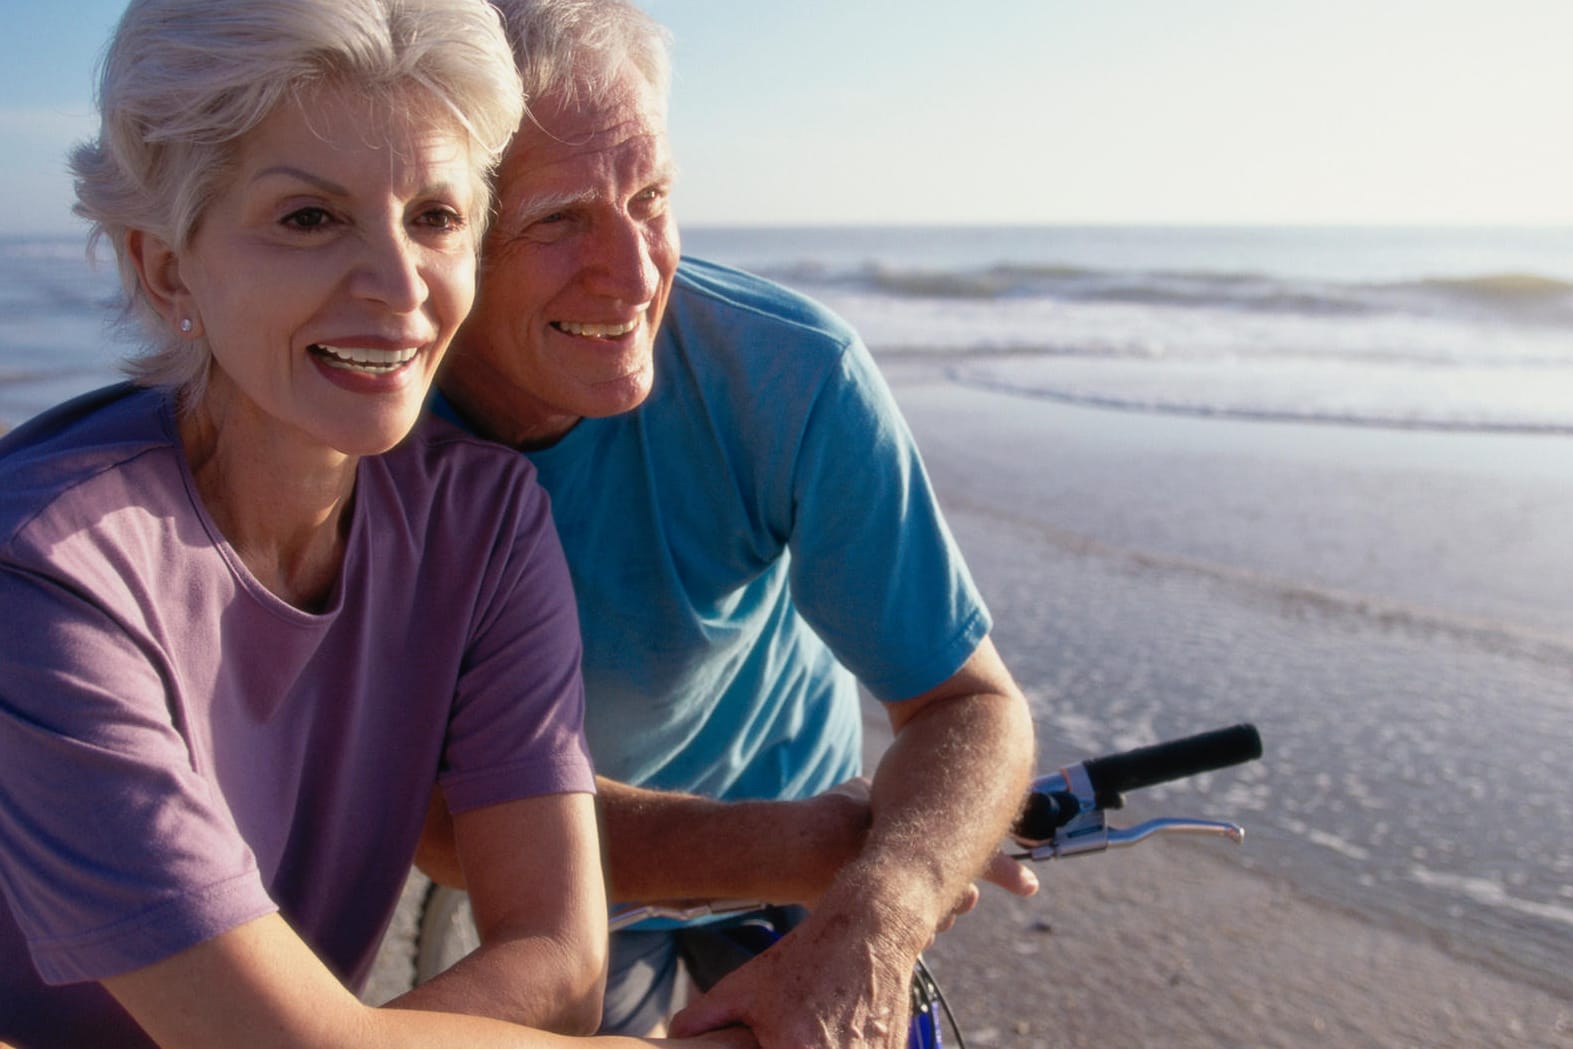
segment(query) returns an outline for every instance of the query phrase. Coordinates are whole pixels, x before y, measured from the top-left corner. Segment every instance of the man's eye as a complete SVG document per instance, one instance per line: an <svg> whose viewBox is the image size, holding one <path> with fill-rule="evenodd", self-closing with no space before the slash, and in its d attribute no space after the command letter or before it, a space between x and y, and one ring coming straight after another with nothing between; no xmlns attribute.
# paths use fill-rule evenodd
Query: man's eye
<svg viewBox="0 0 1573 1049"><path fill-rule="evenodd" d="M282 224L301 230L313 230L322 228L332 221L332 217L325 209L318 207L305 207L292 212L282 220Z"/></svg>

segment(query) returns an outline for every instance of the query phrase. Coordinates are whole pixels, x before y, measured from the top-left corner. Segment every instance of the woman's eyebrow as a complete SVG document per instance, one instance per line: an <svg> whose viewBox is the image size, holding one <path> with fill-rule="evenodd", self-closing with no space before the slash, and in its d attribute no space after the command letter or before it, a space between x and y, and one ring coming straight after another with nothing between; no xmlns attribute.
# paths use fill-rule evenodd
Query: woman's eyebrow
<svg viewBox="0 0 1573 1049"><path fill-rule="evenodd" d="M288 165L277 165L258 171L250 181L255 182L267 177L281 176L292 178L309 183L329 194L348 195L348 189L333 181L300 168Z"/></svg>

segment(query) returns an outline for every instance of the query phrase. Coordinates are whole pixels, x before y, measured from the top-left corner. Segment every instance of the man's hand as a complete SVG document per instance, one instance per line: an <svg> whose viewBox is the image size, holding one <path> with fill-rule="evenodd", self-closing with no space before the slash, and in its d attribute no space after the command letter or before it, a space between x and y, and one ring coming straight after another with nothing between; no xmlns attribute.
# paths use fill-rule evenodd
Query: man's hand
<svg viewBox="0 0 1573 1049"><path fill-rule="evenodd" d="M1026 897L1034 895L1038 891L1039 883L1036 875L1030 868L1011 857L1003 851L999 851L992 858L978 880L993 884L1017 896ZM976 882L968 885L952 910L940 923L936 929L936 933L943 933L953 927L957 919L972 911L981 899L981 893Z"/></svg>
<svg viewBox="0 0 1573 1049"><path fill-rule="evenodd" d="M1036 876L997 850L1019 805L1033 763L1033 730L1026 704L987 639L953 678L922 696L886 706L896 735L874 776L869 802L872 819L864 848L855 860L841 868L809 917L778 944L727 978L674 1019L673 1034L695 1033L731 1023L747 1023L765 1049L899 1049L906 1044L913 964L936 933L977 902L979 876L1025 896L1036 890Z"/></svg>
<svg viewBox="0 0 1573 1049"><path fill-rule="evenodd" d="M765 1049L780 1047L906 1047L910 1014L910 989L914 965L920 952L909 947L916 939L884 937L882 950L870 947L879 937L861 932L861 915L831 915L828 906L814 913L772 948L723 979L708 994L678 1014L669 1028L673 1036L685 1036L731 1024L745 1024ZM1040 885L1032 870L998 851L980 878L1022 897L1034 894ZM965 894L935 932L944 932L976 905L980 895L976 884L969 884ZM921 946L926 949L934 937L928 936Z"/></svg>
<svg viewBox="0 0 1573 1049"><path fill-rule="evenodd" d="M669 1030L674 1037L686 1037L732 1024L746 1024L764 1049L903 1049L907 1043L912 971L918 952L911 944L927 942L927 937L891 927L877 915L846 913L832 904L814 913L773 947L721 981L708 994L675 1016Z"/></svg>
<svg viewBox="0 0 1573 1049"><path fill-rule="evenodd" d="M687 1039L680 1043L669 1040L659 1043L671 1049L678 1049L679 1045L699 1049L760 1049L757 1041L746 1027L737 1026L723 1029L705 1034L693 1039ZM8 1049L1 1045L0 1049Z"/></svg>

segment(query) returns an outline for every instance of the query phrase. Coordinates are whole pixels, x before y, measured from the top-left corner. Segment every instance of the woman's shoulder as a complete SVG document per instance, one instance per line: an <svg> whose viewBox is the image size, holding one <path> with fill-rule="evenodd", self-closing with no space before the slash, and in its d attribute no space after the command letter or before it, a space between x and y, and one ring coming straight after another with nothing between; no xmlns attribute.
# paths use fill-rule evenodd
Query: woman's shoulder
<svg viewBox="0 0 1573 1049"><path fill-rule="evenodd" d="M74 512L92 521L109 507L94 508L99 499L121 499L125 486L114 483L123 469L174 448L176 441L169 393L121 384L90 392L42 413L0 438L0 545L10 541L21 528L63 500L79 505ZM174 457L159 457L158 463L175 464Z"/></svg>
<svg viewBox="0 0 1573 1049"><path fill-rule="evenodd" d="M440 528L445 534L495 532L500 526L518 529L546 513L546 496L537 481L535 468L526 457L503 445L482 438L427 411L409 435L395 449L377 458L373 468L383 474L389 483L388 496L400 502L400 512L416 529Z"/></svg>
<svg viewBox="0 0 1573 1049"><path fill-rule="evenodd" d="M493 484L526 485L534 483L534 468L526 457L503 445L480 436L428 410L422 416L406 439L384 457L392 470L436 484L470 484L476 477L489 478Z"/></svg>

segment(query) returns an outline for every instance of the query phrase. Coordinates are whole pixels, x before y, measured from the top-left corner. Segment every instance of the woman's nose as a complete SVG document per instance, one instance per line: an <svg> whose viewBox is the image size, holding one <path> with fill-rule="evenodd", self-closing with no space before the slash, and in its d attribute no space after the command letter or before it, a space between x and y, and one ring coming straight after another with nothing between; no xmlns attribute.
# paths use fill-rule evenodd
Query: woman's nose
<svg viewBox="0 0 1573 1049"><path fill-rule="evenodd" d="M376 236L365 238L353 279L352 288L359 297L382 303L395 312L412 312L427 300L429 290L420 269L420 252L400 227L398 231L385 231Z"/></svg>

